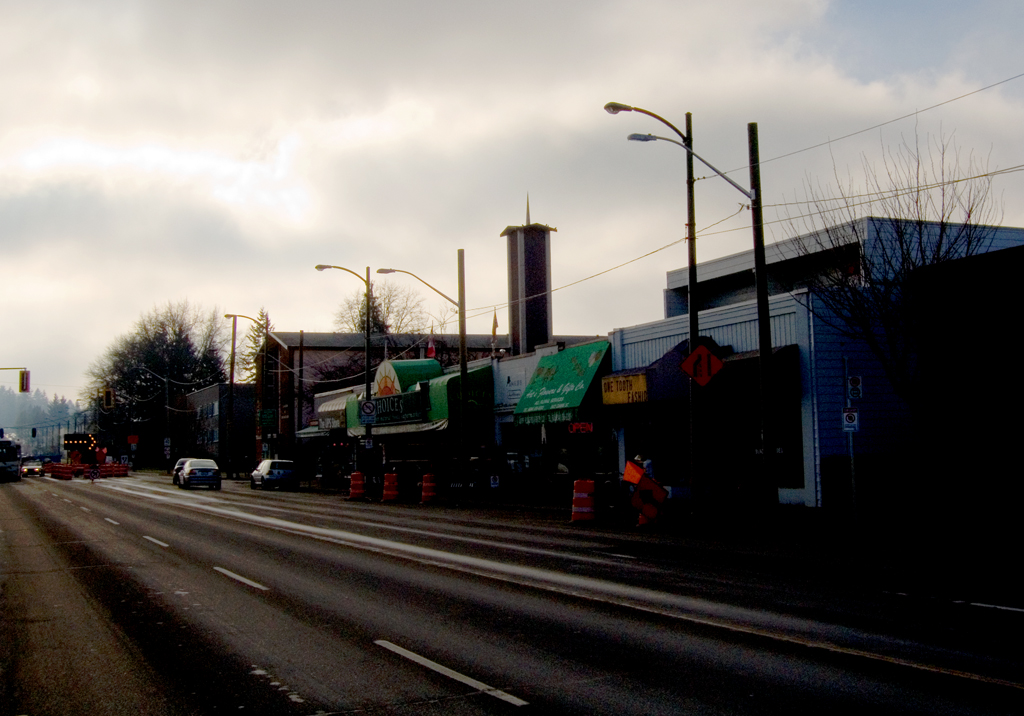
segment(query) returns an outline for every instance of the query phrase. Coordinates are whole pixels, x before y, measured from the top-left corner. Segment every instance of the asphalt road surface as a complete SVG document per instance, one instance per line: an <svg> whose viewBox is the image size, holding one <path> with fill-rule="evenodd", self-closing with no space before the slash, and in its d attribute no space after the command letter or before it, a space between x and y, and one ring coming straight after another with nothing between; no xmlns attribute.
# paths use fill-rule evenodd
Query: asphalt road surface
<svg viewBox="0 0 1024 716"><path fill-rule="evenodd" d="M498 513L428 506L359 504L324 494L250 491L247 483L224 482L223 491L179 490L166 477L138 476L97 481L30 478L0 487L0 715L105 714L820 714L830 713L1024 714L1024 661L1018 652L1024 625L1023 606L902 593L834 573L827 565L694 550L668 540Z"/></svg>

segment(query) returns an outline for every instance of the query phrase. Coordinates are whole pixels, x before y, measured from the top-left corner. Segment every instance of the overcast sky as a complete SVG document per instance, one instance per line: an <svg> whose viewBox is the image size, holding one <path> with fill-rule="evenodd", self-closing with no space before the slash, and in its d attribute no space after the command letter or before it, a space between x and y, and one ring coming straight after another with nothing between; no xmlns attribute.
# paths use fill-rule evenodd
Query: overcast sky
<svg viewBox="0 0 1024 716"><path fill-rule="evenodd" d="M114 340L153 307L185 299L205 309L253 315L264 305L280 331L330 331L336 305L362 284L342 271L314 272L316 263L411 270L451 296L457 292L457 248L466 249L469 332L490 333L493 309L507 298L504 227L524 223L529 193L531 220L557 227L552 243L553 283L561 287L636 258L685 236L685 154L672 144L626 142L629 132L664 134L667 128L642 115L604 113L608 100L644 107L682 127L692 111L695 151L747 186L747 122L758 122L768 241L793 235L775 204L803 197L803 184L859 175L863 157L875 165L904 138L945 136L998 170L1024 164L1024 77L817 149L801 150L914 113L1024 73L1024 4L1017 0L944 1L696 0L485 1L191 0L0 1L0 245L3 249L1 366L29 366L35 388L75 398L86 383L84 371ZM554 293L555 333L596 335L661 318L665 271L687 265L683 243ZM740 193L713 175L696 185L697 231L716 224L697 245L700 261L749 249L750 215L739 211ZM1024 174L996 179L1006 225L1024 226ZM2 372L0 384L16 387L17 373ZM507 312L498 309L499 332L507 332ZM441 300L420 285L432 310Z"/></svg>

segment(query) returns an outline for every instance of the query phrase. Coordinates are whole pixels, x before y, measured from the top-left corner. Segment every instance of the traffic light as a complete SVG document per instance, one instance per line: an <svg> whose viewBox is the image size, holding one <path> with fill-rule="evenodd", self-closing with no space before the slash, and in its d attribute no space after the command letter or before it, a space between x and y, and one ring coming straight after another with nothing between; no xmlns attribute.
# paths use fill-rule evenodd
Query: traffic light
<svg viewBox="0 0 1024 716"><path fill-rule="evenodd" d="M31 430L31 436L32 438L36 438L37 436L37 428L33 427Z"/></svg>
<svg viewBox="0 0 1024 716"><path fill-rule="evenodd" d="M30 392L30 370L21 370L19 373L19 392L23 393Z"/></svg>
<svg viewBox="0 0 1024 716"><path fill-rule="evenodd" d="M115 405L115 398L113 389L109 388L105 388L103 392L103 408L106 410L113 409Z"/></svg>

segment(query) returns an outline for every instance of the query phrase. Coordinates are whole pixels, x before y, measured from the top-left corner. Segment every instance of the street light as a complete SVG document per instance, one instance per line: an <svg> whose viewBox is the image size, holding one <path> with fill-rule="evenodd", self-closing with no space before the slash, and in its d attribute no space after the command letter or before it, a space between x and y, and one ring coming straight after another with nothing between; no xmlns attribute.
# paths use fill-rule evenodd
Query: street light
<svg viewBox="0 0 1024 716"><path fill-rule="evenodd" d="M635 111L649 116L659 121L678 135L681 141L669 140L687 150L687 233L688 255L688 312L691 350L694 346L699 333L699 325L697 295L697 271L695 221L694 190L693 154L692 113L686 112L686 133L682 132L666 119L647 110L610 101L603 108L610 114ZM634 141L651 141L658 138L651 135L630 134L628 138Z"/></svg>
<svg viewBox="0 0 1024 716"><path fill-rule="evenodd" d="M692 116L688 111L685 116L685 134L664 118L649 111L610 101L604 108L611 114L636 111L656 119L679 135L681 141L665 139L686 149L687 225L688 271L688 297L689 348L691 352L696 349L699 336L699 312L697 282L697 257L696 252L694 188ZM689 394L689 455L691 488L696 487L698 467L696 455L699 447L697 437L698 395L691 387ZM630 134L628 139L632 141L652 141L657 138L652 135Z"/></svg>
<svg viewBox="0 0 1024 716"><path fill-rule="evenodd" d="M258 325L262 324L259 320L242 314L225 314L224 318L232 318L232 337L231 342L230 365L227 428L224 453L227 459L226 471L230 478L232 474L231 441L233 434L234 404L234 378L237 318L244 318L251 321ZM265 384L266 357L269 328L269 316L265 314L265 319L263 323L264 331L264 347L262 359L261 380ZM263 386L261 384L259 394L261 398L261 409L262 405Z"/></svg>
<svg viewBox="0 0 1024 716"><path fill-rule="evenodd" d="M371 400L370 351L371 329L371 294L372 288L370 278L370 267L366 266L366 274L365 278L347 268L333 265L318 264L314 267L318 271L323 271L327 269L334 269L346 271L365 283L365 320L364 343L365 366L364 370L365 376L365 400ZM365 449L372 449L372 425L365 424Z"/></svg>
<svg viewBox="0 0 1024 716"><path fill-rule="evenodd" d="M464 249L458 249L458 301L451 298L418 276L410 272L398 269L377 269L378 274L402 273L412 276L450 302L457 306L459 319L460 392L459 399L460 448L459 453L460 471L465 469L466 452L466 405L468 372L467 361L465 293Z"/></svg>
<svg viewBox="0 0 1024 716"><path fill-rule="evenodd" d="M768 435L767 396L769 378L768 369L772 348L763 224L757 123L748 123L748 149L751 189L747 191L704 159L694 153L692 147L692 138L683 134L665 119L647 110L615 102L608 102L604 109L611 114L634 111L653 117L669 127L683 139L682 143L669 139L652 135L630 134L628 139L635 141L663 140L679 144L688 152L688 176L692 183L692 156L696 158L746 196L750 201L752 222L758 325L760 401L759 409L760 417L763 480L767 481L770 477L768 469L770 443ZM691 318L691 338L695 333L695 309L692 291L696 281L695 258L691 253L689 276L689 306ZM687 134L690 134L690 116L688 112L687 117ZM767 483L760 487L768 490Z"/></svg>

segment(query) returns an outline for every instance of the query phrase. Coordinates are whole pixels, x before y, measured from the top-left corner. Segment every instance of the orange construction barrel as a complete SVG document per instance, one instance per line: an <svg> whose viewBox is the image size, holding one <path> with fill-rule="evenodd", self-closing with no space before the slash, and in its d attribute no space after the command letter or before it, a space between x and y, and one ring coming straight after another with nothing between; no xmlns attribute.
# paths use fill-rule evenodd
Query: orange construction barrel
<svg viewBox="0 0 1024 716"><path fill-rule="evenodd" d="M396 501L398 498L398 482L396 473L386 473L384 476L384 481L382 497L382 502Z"/></svg>
<svg viewBox="0 0 1024 716"><path fill-rule="evenodd" d="M350 489L349 500L361 500L365 498L365 482L363 474L361 472L355 471L350 475Z"/></svg>
<svg viewBox="0 0 1024 716"><path fill-rule="evenodd" d="M595 484L593 480L578 480L574 482L574 494L572 502L572 510L571 521L586 521L595 519L594 506L594 492Z"/></svg>
<svg viewBox="0 0 1024 716"><path fill-rule="evenodd" d="M436 498L436 486L435 477L432 473L423 474L422 483L422 493L421 504L428 504Z"/></svg>

